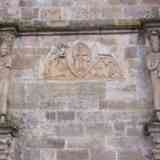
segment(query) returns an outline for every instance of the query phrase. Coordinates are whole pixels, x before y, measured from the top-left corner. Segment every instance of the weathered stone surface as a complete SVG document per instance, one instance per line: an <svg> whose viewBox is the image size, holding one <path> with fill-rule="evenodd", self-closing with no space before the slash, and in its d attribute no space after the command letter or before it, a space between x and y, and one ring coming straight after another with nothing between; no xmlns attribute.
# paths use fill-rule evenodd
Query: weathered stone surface
<svg viewBox="0 0 160 160"><path fill-rule="evenodd" d="M111 18L118 17L116 18L120 17L118 18L123 17L123 13L122 8L118 7L109 7L107 8L108 7L102 9L102 15L103 13L102 17L106 19L108 18L109 19L113 19Z"/></svg>
<svg viewBox="0 0 160 160"><path fill-rule="evenodd" d="M25 107L32 107L30 106L45 108L47 107L55 109L77 109L90 109L88 108L94 109L98 108L99 102L99 98L105 96L105 84L103 83L92 82L90 83L86 82L82 83L47 83L49 84L41 83L26 83L28 84L23 83L17 84L12 87L15 87L11 91L11 93L14 93L14 97L13 95L10 100L10 104L13 104L14 107L19 107L15 104L21 105ZM19 96L19 95L23 95L24 96ZM25 89L24 91L24 87L25 85Z"/></svg>
<svg viewBox="0 0 160 160"><path fill-rule="evenodd" d="M30 160L34 159L35 160L39 160L40 158L40 150L36 149L32 149L34 148L30 149L25 149L23 152L23 159L26 160Z"/></svg>
<svg viewBox="0 0 160 160"><path fill-rule="evenodd" d="M72 137L83 136L84 134L84 128L82 124L78 124L74 123L68 124L67 123L65 124L57 125L56 128L56 132L57 136L68 137Z"/></svg>
<svg viewBox="0 0 160 160"><path fill-rule="evenodd" d="M63 151L58 151L57 155L57 159L60 160L76 160L74 159L79 160L89 160L89 155L88 150L63 150L65 151L61 150Z"/></svg>
<svg viewBox="0 0 160 160"><path fill-rule="evenodd" d="M105 110L109 109L114 110L126 110L128 108L132 108L133 107L138 108L139 106L137 102L135 101L131 102L117 101L119 102L115 101L117 102L110 100L101 100L100 103L100 109Z"/></svg>
<svg viewBox="0 0 160 160"><path fill-rule="evenodd" d="M139 18L143 18L147 17L148 13L149 11L150 13L150 8L148 8L146 7L142 9L141 7L136 7L138 6L134 7L136 6L131 7L133 6L129 7L128 7L124 9L124 14L126 17L135 18L133 17Z"/></svg>
<svg viewBox="0 0 160 160"><path fill-rule="evenodd" d="M86 127L86 134L92 136L97 136L101 135L101 136L113 134L113 132L111 124L107 123L90 123L92 124L88 123L85 127Z"/></svg>
<svg viewBox="0 0 160 160"><path fill-rule="evenodd" d="M63 19L63 8L61 7L51 7L53 8L43 9L41 11L41 16L42 20L48 19L48 21L52 21L61 20Z"/></svg>
<svg viewBox="0 0 160 160"><path fill-rule="evenodd" d="M49 120L53 121L56 120L56 113L54 112L48 112L50 111L46 112L46 119Z"/></svg>
<svg viewBox="0 0 160 160"><path fill-rule="evenodd" d="M56 155L55 150L53 149L41 149L40 152L40 160L55 160L56 158L55 159Z"/></svg>
<svg viewBox="0 0 160 160"><path fill-rule="evenodd" d="M137 0L134 1L130 0L109 0L109 4L114 5L134 5L138 4L139 1Z"/></svg>
<svg viewBox="0 0 160 160"><path fill-rule="evenodd" d="M31 0L20 0L19 2L19 6L22 7L31 7L33 3L33 1Z"/></svg>
<svg viewBox="0 0 160 160"><path fill-rule="evenodd" d="M115 160L116 158L116 152L107 150L99 149L93 149L91 153L92 153L91 156L92 154L91 159L92 160L100 160L98 159L105 160Z"/></svg>
<svg viewBox="0 0 160 160"><path fill-rule="evenodd" d="M21 135L18 141L21 147L19 154L22 160L29 160L33 159L38 160L100 160L132 159L136 153L135 160L144 159L140 156L148 152L148 141L142 136L143 132L142 129L144 122L149 119L150 115L147 108L150 104L147 100L149 94L144 94L149 86L142 83L148 79L140 73L145 72L143 55L145 51L138 46L137 38L137 34L131 35L104 35L100 35L88 35L56 36L32 36L20 37L16 40L15 49L16 56L13 62L15 67L13 74L15 78L14 84L11 87L9 98L9 112L21 119ZM20 13L19 17L29 20L38 19L37 26L42 20L46 23L60 23L55 21L67 18L79 20L86 19L96 19L97 17L105 19L114 18L122 18L124 11L126 18L141 17L146 13L140 5L140 9L136 6L141 2L126 0L98 2L89 0L85 1L61 1L37 1L39 0L27 1L21 0L19 9ZM54 52L60 54L57 61L53 62L55 57L52 55L47 62L50 78L39 75L41 69L40 64L46 60L50 49L55 46L60 50ZM61 59L68 62L72 76L75 75L79 78L68 79L63 74L62 79L53 77L58 72L54 71L59 67L58 73L65 73L63 65L56 66ZM63 58L63 47L59 46L61 42L71 49L66 55L73 53L72 57ZM71 61L82 57L86 59L86 63L79 66L83 62L75 64ZM88 61L92 58L93 70L88 70ZM113 78L115 73L119 75L123 73L125 79ZM95 74L92 78L91 73L86 73L86 70ZM100 65L98 65L98 58L103 57L100 61ZM92 21L89 26L96 25ZM86 22L80 21L80 26ZM90 53L93 57L87 58ZM108 63L104 63L104 59L106 61L109 59ZM108 72L110 76L103 75ZM98 27L100 22L96 20ZM122 69L118 71L117 66ZM142 105L141 101L145 102Z"/></svg>
<svg viewBox="0 0 160 160"><path fill-rule="evenodd" d="M104 122L104 114L101 112L79 112L78 111L77 116L78 121L87 122L97 123L98 122Z"/></svg>
<svg viewBox="0 0 160 160"><path fill-rule="evenodd" d="M21 14L22 18L27 19L31 19L38 18L39 14L39 9L37 8L32 9L34 8L27 8L29 7L25 8L22 8L21 10Z"/></svg>
<svg viewBox="0 0 160 160"><path fill-rule="evenodd" d="M115 134L118 135L124 135L125 133L125 129L126 125L125 122L116 120L113 122L113 127L115 131Z"/></svg>
<svg viewBox="0 0 160 160"><path fill-rule="evenodd" d="M42 139L41 137L41 142L40 146L43 148L54 148L59 149L64 148L65 142L65 140L63 139L57 139L50 137L43 137Z"/></svg>
<svg viewBox="0 0 160 160"><path fill-rule="evenodd" d="M143 3L150 4L158 4L159 6L160 2L159 0L143 0Z"/></svg>
<svg viewBox="0 0 160 160"><path fill-rule="evenodd" d="M128 47L130 48L126 48L125 54L125 58L128 59L136 58L138 53L138 49L135 47Z"/></svg>
<svg viewBox="0 0 160 160"><path fill-rule="evenodd" d="M70 120L71 121L75 119L75 113L71 111L63 111L61 112L57 112L57 115L58 119L57 117L58 121L66 121Z"/></svg>
<svg viewBox="0 0 160 160"><path fill-rule="evenodd" d="M133 151L126 151L124 152L120 152L118 155L119 160L129 160L127 159L133 160L131 159L136 160L134 159L139 160L143 160L144 158L142 154L142 152L141 154L138 150L137 152Z"/></svg>
<svg viewBox="0 0 160 160"><path fill-rule="evenodd" d="M143 130L142 130L139 128L134 127L132 128L127 128L127 132L126 130L127 134L127 136L138 136L139 134L139 136L143 135Z"/></svg>
<svg viewBox="0 0 160 160"><path fill-rule="evenodd" d="M95 149L100 148L105 146L105 138L101 136L95 136L97 137L90 136L89 137L79 138L67 138L67 148L71 148L75 149L82 148L88 149L86 148Z"/></svg>

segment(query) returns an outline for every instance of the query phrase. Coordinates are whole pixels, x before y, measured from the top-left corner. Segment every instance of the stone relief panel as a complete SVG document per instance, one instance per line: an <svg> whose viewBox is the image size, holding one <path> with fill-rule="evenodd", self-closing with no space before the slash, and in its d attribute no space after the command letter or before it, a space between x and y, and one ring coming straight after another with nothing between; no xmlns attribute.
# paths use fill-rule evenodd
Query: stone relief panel
<svg viewBox="0 0 160 160"><path fill-rule="evenodd" d="M119 65L115 59L112 55L100 54L95 57L94 58L91 50L85 43L79 42L72 47L68 47L67 45L61 44L57 47L53 47L50 51L47 56L42 58L40 64L40 76L46 79L51 80L98 80L109 80L124 79L123 74L121 69Z"/></svg>

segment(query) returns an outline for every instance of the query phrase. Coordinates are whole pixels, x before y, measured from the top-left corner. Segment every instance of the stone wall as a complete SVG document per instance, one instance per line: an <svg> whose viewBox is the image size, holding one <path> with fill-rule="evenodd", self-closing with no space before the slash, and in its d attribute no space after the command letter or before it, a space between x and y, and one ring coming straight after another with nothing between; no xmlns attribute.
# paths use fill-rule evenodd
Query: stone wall
<svg viewBox="0 0 160 160"><path fill-rule="evenodd" d="M19 120L20 124L19 136L16 140L16 160L121 160L151 160L151 151L152 145L149 138L144 136L143 129L144 123L149 121L153 107L152 100L151 84L149 74L145 66L145 56L149 51L148 47L139 41L140 37L137 33L131 34L114 34L106 35L102 34L94 35L84 35L79 34L73 35L39 35L21 36L17 37L14 46L14 54L12 75L13 79L10 87L9 100L9 112ZM41 25L65 26L70 20L77 21L108 20L107 22L120 19L124 20L131 19L155 18L159 16L159 12L160 0L102 0L100 1L94 0L5 0L0 2L0 22L19 22L26 25L30 23ZM81 66L77 66L79 63L76 58L81 56L85 57L81 62L86 62Z"/></svg>
<svg viewBox="0 0 160 160"><path fill-rule="evenodd" d="M112 160L130 160L134 159L141 160L150 160L151 153L150 150L150 140L143 135L143 126L150 118L152 107L152 99L150 87L150 82L148 74L145 69L144 60L144 55L148 49L144 46L139 44L137 40L138 34L126 34L124 35L87 35L63 36L39 36L21 37L17 38L14 48L15 56L13 63L13 80L12 89L10 93L9 106L9 112L19 119L21 123L20 128L20 135L17 139L17 159L28 160L73 160L103 160L107 159ZM106 73L116 73L120 76L93 77L88 79L83 77L69 78L65 75L58 79L53 76L61 71L55 72L54 64L48 67L51 69L50 76L45 77L42 72L45 65L42 67L48 56L52 48L58 48L59 44L73 48L78 44L85 44L96 61L97 57L101 55L106 56L110 56L114 59L111 60L112 67L105 68ZM61 52L57 50L53 54L58 54ZM48 61L53 60L53 57L51 56ZM117 67L115 71L113 67Z"/></svg>
<svg viewBox="0 0 160 160"><path fill-rule="evenodd" d="M18 20L34 21L37 23L47 23L51 24L57 23L54 21L73 20L85 20L106 19L133 19L155 17L159 17L159 9L158 9L160 4L159 0L103 0L99 1L95 0L15 0L9 1L11 0L5 0L0 2L0 12L1 20L9 20L13 19Z"/></svg>

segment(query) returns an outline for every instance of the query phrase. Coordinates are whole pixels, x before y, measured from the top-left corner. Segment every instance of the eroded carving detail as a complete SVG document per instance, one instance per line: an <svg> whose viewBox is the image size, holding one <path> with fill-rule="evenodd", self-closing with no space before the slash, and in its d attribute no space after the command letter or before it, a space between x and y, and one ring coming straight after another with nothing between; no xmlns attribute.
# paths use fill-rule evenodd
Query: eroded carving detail
<svg viewBox="0 0 160 160"><path fill-rule="evenodd" d="M144 126L145 131L146 135L151 135L151 136L153 139L154 146L152 151L154 160L156 160L160 159L160 144L159 140L160 134L160 34L159 30L153 30L148 32L148 38L151 50L151 51L147 56L146 62L148 70L150 71L152 84L153 92L153 105L154 109L153 114L150 121Z"/></svg>
<svg viewBox="0 0 160 160"><path fill-rule="evenodd" d="M147 67L151 74L152 85L153 89L153 95L154 105L155 109L160 109L160 98L159 100L160 94L160 86L159 88L160 80L160 32L157 30L153 31L152 31L148 33L148 38L151 50L151 54L150 52L147 56Z"/></svg>
<svg viewBox="0 0 160 160"><path fill-rule="evenodd" d="M43 59L41 63L42 68L41 69L41 74L45 79L60 80L69 80L84 79L88 80L101 79L113 80L114 79L123 79L122 71L121 70L118 64L113 57L114 56L108 55L100 55L95 59L97 60L93 60L92 54L90 49L86 44L82 43L77 43L76 45L71 48L68 47L64 45L63 46L60 50L55 49L53 54L49 54L45 60Z"/></svg>
<svg viewBox="0 0 160 160"><path fill-rule="evenodd" d="M12 48L15 36L14 35L12 32L1 32L0 35L0 116L1 123L5 121L5 117L7 110L7 106L8 92L10 77L10 73L12 66L12 56L11 51L12 53Z"/></svg>

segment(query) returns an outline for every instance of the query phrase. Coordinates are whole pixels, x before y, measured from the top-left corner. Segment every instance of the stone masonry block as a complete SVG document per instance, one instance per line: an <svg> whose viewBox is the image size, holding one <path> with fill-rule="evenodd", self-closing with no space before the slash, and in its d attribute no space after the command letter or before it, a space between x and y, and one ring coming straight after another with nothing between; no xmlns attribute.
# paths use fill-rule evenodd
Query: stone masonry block
<svg viewBox="0 0 160 160"><path fill-rule="evenodd" d="M55 158L56 154L54 149L44 149L44 148L40 150L40 160L55 160Z"/></svg>
<svg viewBox="0 0 160 160"><path fill-rule="evenodd" d="M130 59L137 58L137 47L129 47L125 49L125 57L126 59Z"/></svg>
<svg viewBox="0 0 160 160"><path fill-rule="evenodd" d="M51 7L53 8L43 9L41 11L41 19L44 19L42 20L47 19L48 21L61 20L63 19L63 11L62 7Z"/></svg>
<svg viewBox="0 0 160 160"><path fill-rule="evenodd" d="M40 160L40 150L39 149L35 149L31 148L33 149L24 149L22 153L23 157L23 160L34 160L32 159L36 160Z"/></svg>
<svg viewBox="0 0 160 160"><path fill-rule="evenodd" d="M60 124L56 126L56 134L57 136L68 137L72 137L83 136L84 134L84 128L82 124L71 123L69 124L65 123L67 124L61 124L60 126Z"/></svg>
<svg viewBox="0 0 160 160"><path fill-rule="evenodd" d="M113 132L111 124L107 123L87 123L86 125L85 123L86 130L86 134L90 136L99 136L102 135L100 136L109 135L113 134Z"/></svg>
<svg viewBox="0 0 160 160"><path fill-rule="evenodd" d="M38 18L39 14L39 9L37 8L25 8L27 7L21 9L21 17L24 19L29 19Z"/></svg>
<svg viewBox="0 0 160 160"><path fill-rule="evenodd" d="M45 136L47 137L43 137L41 140L41 147L44 148L54 148L59 149L64 148L65 142L65 140L64 139L60 139L49 137Z"/></svg>
<svg viewBox="0 0 160 160"><path fill-rule="evenodd" d="M45 115L47 120L53 121L56 120L56 113L51 111L47 111Z"/></svg>
<svg viewBox="0 0 160 160"><path fill-rule="evenodd" d="M103 15L101 16L105 19L111 19L115 17L120 18L124 17L123 16L122 8L118 7L107 7L102 9L102 13Z"/></svg>
<svg viewBox="0 0 160 160"><path fill-rule="evenodd" d="M113 150L108 150L102 149L98 148L100 149L92 149L91 156L91 160L116 160L116 152L112 151Z"/></svg>
<svg viewBox="0 0 160 160"><path fill-rule="evenodd" d="M104 117L103 112L96 111L98 112L78 112L77 115L77 120L79 121L86 122L90 122L94 123L99 122L104 122Z"/></svg>
<svg viewBox="0 0 160 160"><path fill-rule="evenodd" d="M144 160L144 158L141 152L139 151L135 152L137 151L126 151L122 152L119 152L118 155L118 160Z"/></svg>
<svg viewBox="0 0 160 160"><path fill-rule="evenodd" d="M63 151L58 151L57 156L57 160L89 160L89 155L88 150L61 150Z"/></svg>
<svg viewBox="0 0 160 160"><path fill-rule="evenodd" d="M69 121L67 120L72 121L75 119L75 112L69 111L60 111L62 112L57 112L57 117L58 121Z"/></svg>
<svg viewBox="0 0 160 160"><path fill-rule="evenodd" d="M160 3L160 1L158 0L143 0L143 3L148 4L155 4L159 5Z"/></svg>
<svg viewBox="0 0 160 160"><path fill-rule="evenodd" d="M130 18L145 18L148 13L150 9L146 7L144 8L135 6L132 6L124 8L124 16Z"/></svg>
<svg viewBox="0 0 160 160"><path fill-rule="evenodd" d="M31 7L33 3L33 0L20 0L19 2L19 6L22 7Z"/></svg>
<svg viewBox="0 0 160 160"><path fill-rule="evenodd" d="M96 137L90 136L86 136L88 137L80 138L82 137L78 138L67 138L67 148L77 149L79 148L88 149L88 148L92 149L96 149L105 147L105 138L101 136L94 136Z"/></svg>
<svg viewBox="0 0 160 160"><path fill-rule="evenodd" d="M108 0L109 4L114 5L134 5L138 4L138 0L133 0L135 1L131 0L109 0L109 2Z"/></svg>

